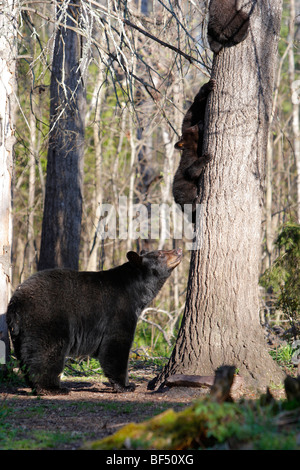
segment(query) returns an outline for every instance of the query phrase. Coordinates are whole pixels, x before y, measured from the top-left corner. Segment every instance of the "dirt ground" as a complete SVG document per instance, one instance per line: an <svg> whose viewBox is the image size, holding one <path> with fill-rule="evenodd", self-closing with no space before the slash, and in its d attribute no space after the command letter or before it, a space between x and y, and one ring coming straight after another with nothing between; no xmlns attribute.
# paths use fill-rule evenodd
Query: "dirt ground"
<svg viewBox="0 0 300 470"><path fill-rule="evenodd" d="M0 406L3 402L12 412L7 414L5 419L6 425L21 430L25 437L33 431L48 431L60 433L71 433L74 438L71 443L58 443L56 449L70 450L79 448L85 442L102 438L115 432L123 426L131 422L140 422L170 408L178 411L189 405L197 398L209 393L210 388L173 387L160 392L147 391L147 384L156 374L150 369L135 370L131 381L135 381L136 387L135 392L121 393L114 393L105 380L99 381L88 378L69 378L63 379L63 385L69 389L69 393L65 395L45 396L37 397L32 395L31 390L22 386L10 385L0 385ZM252 392L243 390L243 386L232 388L232 396L235 402L242 397L256 398ZM280 390L275 398L280 398Z"/></svg>

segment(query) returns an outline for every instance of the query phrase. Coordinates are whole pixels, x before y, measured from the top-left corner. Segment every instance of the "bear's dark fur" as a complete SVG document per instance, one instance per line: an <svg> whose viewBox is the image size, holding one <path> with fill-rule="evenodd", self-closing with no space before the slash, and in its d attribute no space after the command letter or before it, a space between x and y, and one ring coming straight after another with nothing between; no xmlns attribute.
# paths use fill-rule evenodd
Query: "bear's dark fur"
<svg viewBox="0 0 300 470"><path fill-rule="evenodd" d="M138 318L141 312L155 297L173 270L181 262L182 250L160 250L139 255L134 252L127 252L128 262L106 271L94 272L81 272L65 269L54 269L41 271L33 275L16 289L8 306L7 321L16 356L19 360L29 386L38 394L67 393L67 390L60 388L60 378L67 356L76 357L88 356L98 358L104 373L109 380L115 391L134 391L134 384L128 384L128 359Z"/></svg>
<svg viewBox="0 0 300 470"><path fill-rule="evenodd" d="M242 9L240 0L211 0L209 7L209 15L207 35L211 50L215 53L218 53L224 47L231 47L236 45L241 42L247 37L249 29L249 23L250 13Z"/></svg>
<svg viewBox="0 0 300 470"><path fill-rule="evenodd" d="M192 221L195 222L196 201L198 189L197 183L202 170L211 159L210 155L202 155L204 128L205 114L207 99L209 94L215 86L215 81L211 80L201 87L185 116L182 123L182 134L181 138L175 145L176 149L182 150L182 154L179 165L174 177L173 184L173 194L175 202L180 205L183 211L185 204L190 204L192 211Z"/></svg>
<svg viewBox="0 0 300 470"><path fill-rule="evenodd" d="M195 216L197 195L198 191L197 182L202 170L211 159L211 155L206 155L199 157L197 150L199 146L198 137L200 133L197 124L184 131L181 140L176 144L176 148L183 150L178 169L176 171L173 183L173 195L176 203L180 205L183 211L185 204L191 204L192 221L195 222Z"/></svg>

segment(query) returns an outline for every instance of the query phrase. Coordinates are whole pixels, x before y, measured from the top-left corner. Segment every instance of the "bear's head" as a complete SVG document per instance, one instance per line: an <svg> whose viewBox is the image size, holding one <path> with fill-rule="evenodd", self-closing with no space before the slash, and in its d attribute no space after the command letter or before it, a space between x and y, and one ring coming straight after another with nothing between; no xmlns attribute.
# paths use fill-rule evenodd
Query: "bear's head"
<svg viewBox="0 0 300 470"><path fill-rule="evenodd" d="M181 262L182 256L182 249L176 249L172 250L159 250L148 252L143 251L139 254L130 250L127 254L127 258L132 265L145 271L146 272L162 279L166 279L171 273L176 266Z"/></svg>
<svg viewBox="0 0 300 470"><path fill-rule="evenodd" d="M197 150L199 135L199 127L197 123L196 125L195 125L184 130L180 140L176 143L175 143L174 147L179 150L192 150L196 152Z"/></svg>

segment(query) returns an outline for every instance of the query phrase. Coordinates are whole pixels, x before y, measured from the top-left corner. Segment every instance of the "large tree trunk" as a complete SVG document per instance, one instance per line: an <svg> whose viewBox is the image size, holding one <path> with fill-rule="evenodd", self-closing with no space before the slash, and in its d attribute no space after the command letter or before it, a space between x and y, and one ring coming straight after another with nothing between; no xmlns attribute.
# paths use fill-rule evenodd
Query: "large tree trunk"
<svg viewBox="0 0 300 470"><path fill-rule="evenodd" d="M7 0L1 12L0 19L0 69L1 73L0 84L0 365L6 363L9 355L9 341L5 315L10 294L11 282L11 256L12 234L11 188L13 168L13 146L15 141L14 134L14 118L16 86L16 70L17 42L17 19L16 2L13 0Z"/></svg>
<svg viewBox="0 0 300 470"><path fill-rule="evenodd" d="M261 259L261 224L264 172L277 52L277 47L281 16L281 0L259 0L251 20L251 31L246 40L235 47L222 50L213 60L212 78L216 80L216 90L212 92L208 102L206 134L206 148L214 156L205 171L200 183L202 212L197 231L198 249L192 252L185 311L175 347L168 364L159 376L148 385L150 389L164 382L168 375L182 373L189 374L212 375L217 368L224 364L236 366L247 384L260 388L280 380L282 376L280 369L268 354L263 332L259 320L259 299L258 282Z"/></svg>
<svg viewBox="0 0 300 470"><path fill-rule="evenodd" d="M78 268L80 235L81 231L83 166L84 136L86 100L81 68L82 64L82 38L74 31L60 26L56 35L52 69L50 92L50 129L47 168L46 190L39 264L38 270L56 267ZM61 22L74 27L74 21L78 21L80 13L80 0L76 0L67 10L68 16Z"/></svg>

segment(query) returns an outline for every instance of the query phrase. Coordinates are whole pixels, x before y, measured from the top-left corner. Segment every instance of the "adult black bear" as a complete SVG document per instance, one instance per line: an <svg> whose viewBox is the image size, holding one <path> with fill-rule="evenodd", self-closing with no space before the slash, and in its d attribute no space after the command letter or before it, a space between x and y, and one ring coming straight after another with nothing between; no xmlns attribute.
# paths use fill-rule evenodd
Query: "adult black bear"
<svg viewBox="0 0 300 470"><path fill-rule="evenodd" d="M209 6L209 15L207 36L210 47L213 52L217 53L224 47L231 47L236 45L241 42L247 37L249 29L249 19L256 2L252 0L253 3L250 12L248 12L242 8L241 0L211 0ZM249 10L249 1L247 6Z"/></svg>
<svg viewBox="0 0 300 470"><path fill-rule="evenodd" d="M7 321L16 356L19 360L29 386L38 394L46 394L67 393L67 390L60 388L60 375L63 370L66 357L90 356L99 359L104 373L109 380L115 391L131 391L135 388L133 384L128 384L128 359L138 318L141 312L155 297L176 266L180 263L182 256L182 249L166 251L160 250L140 255L134 252L127 252L128 262L106 271L94 272L80 272L64 269L54 269L37 272L17 288L8 306Z"/></svg>
<svg viewBox="0 0 300 470"><path fill-rule="evenodd" d="M211 160L211 155L202 155L205 114L207 99L209 94L215 86L215 80L211 80L200 88L185 116L182 123L182 135L180 140L175 144L175 148L182 150L182 154L179 165L174 177L172 190L175 202L180 205L183 211L185 203L191 205L192 221L195 222L196 201L198 189L197 185L200 174L207 163Z"/></svg>

